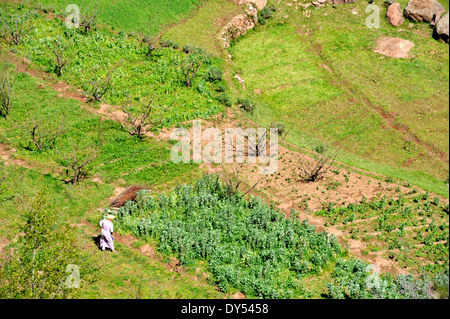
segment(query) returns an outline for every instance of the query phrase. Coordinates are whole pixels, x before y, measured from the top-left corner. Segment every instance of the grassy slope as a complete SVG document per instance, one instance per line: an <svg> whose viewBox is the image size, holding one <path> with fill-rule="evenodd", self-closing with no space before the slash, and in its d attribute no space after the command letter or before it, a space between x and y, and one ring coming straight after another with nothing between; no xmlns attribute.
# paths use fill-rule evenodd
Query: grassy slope
<svg viewBox="0 0 450 319"><path fill-rule="evenodd" d="M175 165L169 160L171 143L159 142L149 139L143 142L131 138L118 123L111 120L100 120L100 116L90 113L79 101L63 98L46 85L46 81L54 81L53 76L48 76L44 82L27 74L20 73L15 84L14 99L14 110L9 117L10 122L0 118L0 142L15 149L10 155L1 157L0 168L13 172L8 177L7 184L15 186L0 198L0 237L3 246L6 238L15 234L22 221L20 216L26 205L40 189L47 188L51 195L54 207L64 219L85 229L89 236L96 234L98 230L96 226L101 215L96 209L108 206L108 201L117 187L124 188L136 183L150 185L155 192L163 192L179 183L189 182L198 178L201 174L196 165ZM197 283L193 283L196 269L185 269L182 275L173 272L168 266L169 260L144 257L136 248L118 244L120 254L109 256L99 255L92 242L88 241L89 251L93 256L93 261L99 263L98 257L104 258L99 281L89 286L83 285L82 296L88 298L134 298L132 290L137 291L139 273L142 277L142 298L224 298L223 294L219 293L200 276ZM72 140L98 142L101 133L101 156L91 165L92 170L88 180L76 186L64 184L58 155L53 148L40 153L25 149L27 144L25 136L20 136L14 125L23 125L27 120L28 114L44 119L53 127L65 116L66 133L57 140L55 149L65 149ZM52 21L46 22L44 18L39 20L40 29L38 38L61 28ZM204 103L205 97L197 95L195 103ZM114 54L97 56L103 61ZM46 68L45 63L38 64L37 68ZM86 218L94 225L86 224ZM189 94L196 94L194 90L190 90ZM66 80L71 83L70 76Z"/></svg>
<svg viewBox="0 0 450 319"><path fill-rule="evenodd" d="M112 27L117 30L123 30L127 32L142 32L146 33L150 30L154 34L158 29L158 24L165 25L169 25L174 23L189 15L204 0L160 0L156 1L152 0L116 0L112 1L108 0L103 0L91 1L83 0L76 3L80 8L81 12L84 12L85 8L93 8L94 4L98 4L99 12L99 20L100 24ZM47 9L53 9L58 13L65 12L66 6L75 2L67 0L43 0L35 1L31 0L31 4L42 4L42 8Z"/></svg>
<svg viewBox="0 0 450 319"><path fill-rule="evenodd" d="M241 12L242 8L229 1L217 0L210 0L198 9L192 17L172 27L163 38L165 38L182 43L192 44L196 46L202 47L213 53L221 52L221 49L218 44L217 36L223 25L233 17Z"/></svg>
<svg viewBox="0 0 450 319"><path fill-rule="evenodd" d="M88 182L77 188L63 187L58 177L51 174L45 174L46 164L53 158L49 155L31 154L19 148L18 156L43 169L20 169L25 175L19 187L29 198L39 188L43 186L51 187L62 216L73 216L73 222L83 220L87 215L92 215L92 210L107 203L103 200L111 195L114 186L126 186L133 182L140 182L145 176L132 176L123 183L114 184L120 174L140 167L138 162L125 166L111 164L110 169L96 169L95 173L100 174L103 179L113 183L109 185L100 183ZM136 268L145 273L144 277L151 278L153 286L159 289L150 289L145 292L146 297L159 297L161 285L165 287L161 296L174 298L199 298L221 297L212 289L202 288L192 291L190 287L192 283L185 280L171 282L168 278L171 275L164 266L153 261L143 258L140 254L126 246L118 246L124 252L123 256L108 256L109 260L103 271L103 282L91 287L84 293L86 297L101 297L105 298L122 297L130 297L130 291L127 287L127 280L131 278L131 283L136 284ZM54 106L58 105L63 108L72 108L77 104L73 101L58 99L54 93L38 91L33 79L25 75L20 84L22 90L19 101L28 101L26 105L32 105L38 100L40 104L43 99L49 99L45 104ZM0 229L2 236L10 232L11 221L18 220L18 213L16 205L10 201L3 201L0 207L1 220L5 222ZM162 182L170 180L174 183L179 180L188 180L194 177L188 173L191 168L185 168L180 172L170 176L164 175L162 167L147 174L157 181L162 178ZM370 164L379 171L388 171L389 167L371 163L366 160L361 160L361 168ZM8 132L12 128L2 122L1 135L1 142L7 142ZM131 148L126 153L134 150L131 142L127 142L106 152L112 154L124 145ZM82 113L80 120L97 121L86 113ZM355 163L361 159L349 155L348 162ZM161 183L156 183L155 189L167 189L167 186ZM339 90L335 89L328 98L334 98L334 94L339 95ZM328 93L326 86L326 81L322 81L324 88L323 92ZM266 117L267 122L273 118L270 112ZM314 58L310 58L313 65L318 62ZM262 107L258 115L262 118ZM154 156L159 164L159 157ZM28 96L31 91L35 95ZM398 174L395 170L391 175ZM96 214L91 220L95 221ZM130 163L125 160L121 163ZM269 106L265 110L270 111ZM15 173L13 177L20 175ZM110 123L113 128L114 124Z"/></svg>
<svg viewBox="0 0 450 319"><path fill-rule="evenodd" d="M47 188L53 200L54 207L62 217L74 224L82 223L87 217L95 226L100 216L97 209L108 205L107 198L112 197L115 186L126 187L134 183L144 183L152 186L155 191L162 191L174 186L179 182L186 182L200 177L195 165L176 165L174 172L169 163L162 166L159 149L170 145L153 141L134 142L126 133L122 135L112 121L103 121L111 128L105 130L102 154L94 164L93 172L99 179L95 181L89 179L76 186L64 184L62 180L65 177L58 174L58 162L56 152L49 150L42 153L32 152L24 149L13 127L6 120L0 120L0 141L15 147L17 151L14 155L14 160L20 160L31 169L9 163L7 169L13 172L7 180L14 188L0 198L0 237L4 238L14 234L21 222L20 215L24 206L41 188ZM149 280L152 284L143 288L142 296L149 298L163 297L174 298L218 298L219 296L214 287L204 284L193 284L188 277L178 275L172 280L173 273L168 268L165 262L146 258L140 253L124 245L118 246L122 254L106 257L108 261L103 267L100 273L101 280L91 286L86 286L82 296L97 298L131 298L130 284L136 292L135 279L129 284L121 282L132 277L137 279L136 273L141 273L144 280ZM91 136L96 134L97 126L88 124L98 123L98 116L81 109L78 101L59 98L53 90L39 88L39 81L26 74L20 74L16 83L17 111L11 114L10 120L19 125L25 120L23 114L25 110L48 115L52 122L64 112L67 116L66 127L70 133L61 138L56 148L68 143L69 135ZM168 162L169 155L165 150L162 154L162 160ZM87 234L95 234L98 230L88 227ZM91 254L98 255L91 243ZM128 154L141 154L131 159ZM5 162L0 160L0 168L4 168ZM141 170L143 163L151 167Z"/></svg>
<svg viewBox="0 0 450 319"><path fill-rule="evenodd" d="M327 140L338 140L345 150L338 160L361 168L396 177L429 189L448 197L448 189L442 181L448 177L448 164L440 161L420 145L413 145L410 151L405 148L405 136L396 130L386 128L383 119L372 106L398 114L396 121L406 125L421 139L448 153L448 86L448 50L448 45L440 43L431 38L431 30L424 24L414 24L411 31L406 21L401 31L390 26L381 18L381 28L369 30L364 23L366 16L364 12L367 2L355 4L311 10L311 18L302 15L303 8L284 7L279 15L281 23L270 23L245 36L232 49L234 56L231 70L240 72L246 82L247 91L238 90L237 94L247 95L258 101L259 106L253 117L260 123L267 124L274 119L285 122L292 130L287 140L298 145L304 137L310 143ZM380 36L398 36L415 42L412 52L416 56L410 60L385 59L371 50ZM414 110L427 109L425 116L418 115ZM262 95L254 94L255 89L262 90ZM353 8L357 8L357 15L350 14ZM329 21L339 21L339 27ZM382 6L381 15L385 12Z"/></svg>

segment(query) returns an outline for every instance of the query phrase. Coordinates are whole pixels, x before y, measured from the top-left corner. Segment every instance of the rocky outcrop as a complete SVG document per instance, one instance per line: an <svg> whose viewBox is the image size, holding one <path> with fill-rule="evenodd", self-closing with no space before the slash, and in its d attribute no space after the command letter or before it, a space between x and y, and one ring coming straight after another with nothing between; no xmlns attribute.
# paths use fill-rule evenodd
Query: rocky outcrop
<svg viewBox="0 0 450 319"><path fill-rule="evenodd" d="M258 10L262 10L267 4L268 0L237 0L237 2L239 5L246 4L254 4L257 9Z"/></svg>
<svg viewBox="0 0 450 319"><path fill-rule="evenodd" d="M410 58L408 53L415 44L410 41L399 38L387 37L380 38L374 51L374 52L382 54L389 57L398 58Z"/></svg>
<svg viewBox="0 0 450 319"><path fill-rule="evenodd" d="M389 6L386 14L387 20L390 24L397 27L401 25L404 21L404 19L402 9L400 4L398 3L394 3Z"/></svg>
<svg viewBox="0 0 450 319"><path fill-rule="evenodd" d="M441 18L440 18L436 25L435 29L435 33L439 38L448 43L449 43L449 12L448 12Z"/></svg>
<svg viewBox="0 0 450 319"><path fill-rule="evenodd" d="M231 21L228 22L226 26L222 28L221 32L219 34L219 39L222 43L224 47L229 47L231 41L244 34L255 26L257 22L257 16L258 10L250 4L244 13L234 17Z"/></svg>
<svg viewBox="0 0 450 319"><path fill-rule="evenodd" d="M404 11L404 16L409 19L419 22L432 22L435 16L439 16L445 12L444 8L438 1L434 0L411 0L406 7Z"/></svg>

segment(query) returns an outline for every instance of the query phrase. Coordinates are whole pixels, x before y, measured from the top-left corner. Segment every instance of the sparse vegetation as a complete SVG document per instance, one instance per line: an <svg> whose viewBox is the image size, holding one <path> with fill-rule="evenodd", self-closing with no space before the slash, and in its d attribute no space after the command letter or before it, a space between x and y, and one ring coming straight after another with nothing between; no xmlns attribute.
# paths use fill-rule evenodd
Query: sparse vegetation
<svg viewBox="0 0 450 319"><path fill-rule="evenodd" d="M14 74L11 74L11 67L8 61L0 64L0 116L7 118L10 112L13 102L12 103L13 98L13 94Z"/></svg>

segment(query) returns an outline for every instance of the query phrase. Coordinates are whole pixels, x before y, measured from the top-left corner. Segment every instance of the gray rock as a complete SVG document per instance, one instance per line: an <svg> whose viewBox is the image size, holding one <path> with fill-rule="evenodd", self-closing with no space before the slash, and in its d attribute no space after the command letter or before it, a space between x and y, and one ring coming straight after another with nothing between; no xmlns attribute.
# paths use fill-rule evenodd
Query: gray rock
<svg viewBox="0 0 450 319"><path fill-rule="evenodd" d="M445 12L444 7L436 0L411 0L406 7L404 11L404 16L409 19L419 22L431 22L436 15L440 15Z"/></svg>
<svg viewBox="0 0 450 319"><path fill-rule="evenodd" d="M448 12L441 18L440 18L436 25L435 30L436 34L443 40L448 43L449 41L449 12Z"/></svg>

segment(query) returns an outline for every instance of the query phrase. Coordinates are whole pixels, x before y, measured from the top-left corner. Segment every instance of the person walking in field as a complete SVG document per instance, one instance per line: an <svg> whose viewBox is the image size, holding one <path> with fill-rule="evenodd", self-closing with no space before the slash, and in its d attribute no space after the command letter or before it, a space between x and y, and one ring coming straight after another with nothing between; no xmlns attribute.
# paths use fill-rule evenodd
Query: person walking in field
<svg viewBox="0 0 450 319"><path fill-rule="evenodd" d="M100 245L101 250L104 252L105 248L109 248L111 251L115 252L112 233L113 233L113 225L112 221L115 217L116 216L109 214L106 218L106 219L101 220L99 224L101 228Z"/></svg>

